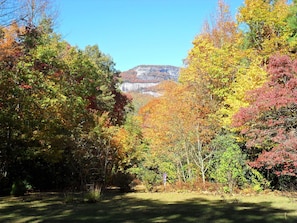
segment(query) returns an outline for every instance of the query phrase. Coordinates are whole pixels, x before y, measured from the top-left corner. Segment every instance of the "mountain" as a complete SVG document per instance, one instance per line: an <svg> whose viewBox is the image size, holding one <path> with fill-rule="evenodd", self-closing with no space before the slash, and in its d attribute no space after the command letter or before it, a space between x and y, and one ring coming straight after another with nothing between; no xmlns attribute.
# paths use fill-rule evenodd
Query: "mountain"
<svg viewBox="0 0 297 223"><path fill-rule="evenodd" d="M129 70L121 73L120 74L122 81L120 88L123 92L136 92L156 96L160 95L153 88L161 82L166 80L170 80L177 81L179 76L179 72L180 68L178 67L167 65L140 65Z"/></svg>

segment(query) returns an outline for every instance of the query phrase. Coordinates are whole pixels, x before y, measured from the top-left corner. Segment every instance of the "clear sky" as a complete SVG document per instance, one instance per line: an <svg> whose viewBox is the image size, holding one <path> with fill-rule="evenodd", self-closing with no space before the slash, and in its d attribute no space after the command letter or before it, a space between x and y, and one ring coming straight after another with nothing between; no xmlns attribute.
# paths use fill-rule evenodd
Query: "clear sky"
<svg viewBox="0 0 297 223"><path fill-rule="evenodd" d="M201 27L206 19L210 19L211 15L215 12L218 0L63 0L58 3L59 12L58 27L57 31L61 34L64 39L74 46L78 46L81 49L88 45L93 45L97 44L102 52L111 56L116 64L116 69L123 71L130 69L138 65L165 65L182 66L188 52L192 47L192 42L197 34L201 31ZM238 7L242 5L243 0L224 0L230 5L233 15L237 11Z"/></svg>

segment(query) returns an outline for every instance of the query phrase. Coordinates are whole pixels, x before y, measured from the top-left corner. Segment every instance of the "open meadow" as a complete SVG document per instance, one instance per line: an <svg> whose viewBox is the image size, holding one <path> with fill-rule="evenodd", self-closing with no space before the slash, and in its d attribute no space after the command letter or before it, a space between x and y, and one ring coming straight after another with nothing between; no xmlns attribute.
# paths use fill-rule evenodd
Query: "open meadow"
<svg viewBox="0 0 297 223"><path fill-rule="evenodd" d="M173 192L168 193L107 193L101 196L97 203L89 203L83 202L82 194L75 194L67 195L60 193L36 193L21 197L0 197L0 222L11 222L15 223L28 222L122 222L130 223L139 222L187 222L244 223L248 222L255 223L288 222L289 223L297 222L297 198L292 195L283 195L274 193L262 194L250 196L234 195L209 195L190 192L181 193Z"/></svg>

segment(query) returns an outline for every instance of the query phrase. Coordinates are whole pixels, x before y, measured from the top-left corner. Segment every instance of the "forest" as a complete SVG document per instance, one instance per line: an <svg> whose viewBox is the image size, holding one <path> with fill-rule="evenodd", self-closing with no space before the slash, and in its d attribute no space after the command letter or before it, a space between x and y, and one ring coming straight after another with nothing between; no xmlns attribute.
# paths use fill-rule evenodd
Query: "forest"
<svg viewBox="0 0 297 223"><path fill-rule="evenodd" d="M181 185L194 190L209 190L213 188L229 193L241 190L251 190L257 192L267 189L293 191L297 188L297 0L244 0L234 19L228 6L223 0L219 1L212 21L206 21L201 31L196 37L181 70L178 82L165 82L160 85L162 96L149 100L139 109L133 108L133 98L119 90L120 79L113 60L96 45L81 49L66 42L54 29L55 15L47 0L25 0L23 8L11 0L2 0L0 4L0 156L0 194L22 194L26 191L83 190L86 184L92 183L103 188L110 186L118 186L125 190L129 190L134 181L143 183L148 191L163 183L163 177L166 173L167 185L173 188ZM18 11L17 16L10 16L9 10Z"/></svg>

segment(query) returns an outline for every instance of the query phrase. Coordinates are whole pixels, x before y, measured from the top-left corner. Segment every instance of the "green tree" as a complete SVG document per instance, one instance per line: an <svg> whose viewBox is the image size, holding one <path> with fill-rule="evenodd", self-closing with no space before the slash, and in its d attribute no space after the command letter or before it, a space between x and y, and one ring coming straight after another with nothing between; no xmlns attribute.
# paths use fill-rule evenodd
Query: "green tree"
<svg viewBox="0 0 297 223"><path fill-rule="evenodd" d="M295 0L293 0L292 4L290 5L289 12L288 16L286 21L288 26L288 40L291 52L296 52L297 48L297 16L296 18L297 10L297 1Z"/></svg>
<svg viewBox="0 0 297 223"><path fill-rule="evenodd" d="M216 155L214 159L213 158L214 168L210 174L212 178L216 180L216 181L225 185L224 190L232 193L236 186L243 186L247 181L245 175L246 160L244 155L241 151L240 147L235 141L234 137L231 135L223 135L218 137L212 141L212 146L216 148Z"/></svg>
<svg viewBox="0 0 297 223"><path fill-rule="evenodd" d="M51 187L63 187L67 184L78 186L84 182L80 176L83 170L89 169L85 158L92 154L95 158L95 163L99 164L96 171L100 173L102 178L107 179L112 174L111 170L119 160L115 156L117 148L111 146L110 143L114 133L113 126L123 124L128 110L129 99L120 93L117 87L117 73L114 69L112 60L99 51L98 47L92 47L92 55L89 50L83 51L71 46L51 29L51 21L44 20L39 25L27 29L19 28L15 24L2 30L5 34L0 41L1 59L1 98L0 102L1 136L2 142L0 155L2 176L12 181L28 179L29 182L33 182L40 186L36 180L40 176L48 175L47 179L43 177L43 185ZM107 167L102 160L109 160L112 165ZM93 174L89 172L84 178L88 178Z"/></svg>

